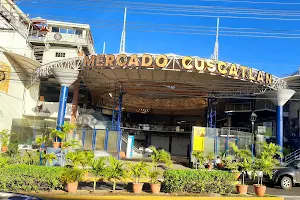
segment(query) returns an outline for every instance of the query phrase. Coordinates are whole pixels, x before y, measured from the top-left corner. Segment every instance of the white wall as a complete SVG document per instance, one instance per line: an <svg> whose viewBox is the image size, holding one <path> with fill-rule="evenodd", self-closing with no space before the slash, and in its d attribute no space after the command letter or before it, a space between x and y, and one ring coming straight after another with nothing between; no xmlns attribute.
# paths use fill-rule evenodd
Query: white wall
<svg viewBox="0 0 300 200"><path fill-rule="evenodd" d="M23 77L21 78L19 73L16 72L14 68L14 64L10 63L10 62L2 52L0 54L0 62L2 65L6 65L10 67L11 72L10 73L8 92L4 91L0 91L0 129L11 129L12 121L15 118L22 118L22 115L24 107L24 93L26 90L21 80L25 78ZM31 49L28 46L25 38L20 34L16 31L6 30L0 30L0 43L1 51L7 51L19 54L27 57L32 58L33 54ZM4 20L1 17L0 20Z"/></svg>
<svg viewBox="0 0 300 200"><path fill-rule="evenodd" d="M61 47L51 46L49 49L44 52L43 59L43 64L59 60L63 60L64 59L78 57L78 50L75 46L74 48L68 47ZM56 52L61 53L66 53L66 56L64 58L60 57L54 57L56 56Z"/></svg>

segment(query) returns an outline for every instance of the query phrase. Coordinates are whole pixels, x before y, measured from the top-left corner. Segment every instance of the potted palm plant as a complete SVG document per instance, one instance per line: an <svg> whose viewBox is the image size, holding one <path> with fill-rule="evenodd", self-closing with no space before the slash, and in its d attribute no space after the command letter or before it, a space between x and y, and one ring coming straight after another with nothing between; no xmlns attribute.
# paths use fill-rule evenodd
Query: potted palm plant
<svg viewBox="0 0 300 200"><path fill-rule="evenodd" d="M74 124L65 123L61 128L61 130L59 130L53 129L51 132L51 137L55 138L54 139L53 144L53 148L59 148L61 143L59 140L60 138L62 142L63 141L64 141L68 133L69 133L73 130L76 129L76 125Z"/></svg>
<svg viewBox="0 0 300 200"><path fill-rule="evenodd" d="M15 133L11 132L10 133L7 129L3 129L5 130L0 131L0 140L2 144L1 150L3 151L1 152L6 152L8 149L8 144L10 137Z"/></svg>
<svg viewBox="0 0 300 200"><path fill-rule="evenodd" d="M272 143L268 144L266 143L262 143L262 150L258 156L254 161L254 169L255 171L254 176L258 176L258 183L254 185L254 190L256 194L257 195L261 197L265 195L266 189L266 185L265 187L262 183L263 176L264 174L268 175L271 180L273 174L274 173L272 173L275 167L281 163L276 159L277 155L281 157L282 157L281 149L280 146L276 145Z"/></svg>
<svg viewBox="0 0 300 200"><path fill-rule="evenodd" d="M161 150L157 150L154 146L151 146L150 148L152 151L151 160L152 158L153 169L151 174L150 175L152 176L157 175L158 177L159 173L158 168L158 164L159 162L163 162L168 168L172 167L172 165L171 154L162 149ZM160 192L161 184L156 180L155 182L150 184L151 189L152 193L158 193ZM153 180L155 180L155 177L153 177ZM156 178L157 180L157 177Z"/></svg>
<svg viewBox="0 0 300 200"><path fill-rule="evenodd" d="M214 159L215 156L213 152L212 152L208 153L208 155L206 157L208 162L207 166L209 170L212 170L213 168L213 163L212 163Z"/></svg>
<svg viewBox="0 0 300 200"><path fill-rule="evenodd" d="M152 162L154 166L156 172L158 169L158 163L161 162L165 163L166 166L170 168L171 166L172 168L172 165L171 154L168 152L162 149L161 150L157 150L156 147L152 146L149 148L152 150L152 154L151 156Z"/></svg>
<svg viewBox="0 0 300 200"><path fill-rule="evenodd" d="M161 189L161 184L158 179L158 177L161 173L158 171L151 171L150 173L149 171L150 184L151 192L154 194L159 194Z"/></svg>
<svg viewBox="0 0 300 200"><path fill-rule="evenodd" d="M117 160L117 159L111 156L112 157L109 157L108 163L106 171L106 177L108 180L113 182L113 192L115 191L116 187L117 180L124 180L127 176L127 174L124 168L124 164L121 160Z"/></svg>
<svg viewBox="0 0 300 200"><path fill-rule="evenodd" d="M76 168L64 168L62 172L61 179L61 181L67 184L67 191L71 193L72 192L76 192L78 187L78 182L82 180L83 176L83 170Z"/></svg>
<svg viewBox="0 0 300 200"><path fill-rule="evenodd" d="M198 169L198 165L201 169L202 168L204 167L204 163L206 160L205 156L203 151L193 151L192 156L195 158L196 162L196 169Z"/></svg>
<svg viewBox="0 0 300 200"><path fill-rule="evenodd" d="M140 182L140 180L142 177L146 177L149 171L148 168L149 167L147 163L143 162L138 162L140 163L134 163L129 166L130 172L129 172L132 177L134 181L133 186L133 192L136 193L141 193L144 183Z"/></svg>
<svg viewBox="0 0 300 200"><path fill-rule="evenodd" d="M99 158L94 160L91 166L91 170L90 171L93 175L93 190L95 193L96 187L97 180L101 179L99 178L104 178L106 174L107 164L107 157L101 157Z"/></svg>
<svg viewBox="0 0 300 200"><path fill-rule="evenodd" d="M252 169L252 154L250 150L246 149L240 149L233 143L232 142L230 146L231 146L233 150L237 160L237 164L240 169L243 173L242 174L242 180L241 184L236 185L237 192L240 194L247 194L248 189L248 185L245 184L245 172L250 172Z"/></svg>

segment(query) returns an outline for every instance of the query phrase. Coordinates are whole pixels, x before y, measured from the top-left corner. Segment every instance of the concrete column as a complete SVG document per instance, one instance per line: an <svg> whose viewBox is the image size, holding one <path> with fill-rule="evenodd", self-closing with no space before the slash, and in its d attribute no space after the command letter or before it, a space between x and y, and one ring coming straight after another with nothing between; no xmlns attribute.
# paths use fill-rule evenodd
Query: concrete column
<svg viewBox="0 0 300 200"><path fill-rule="evenodd" d="M80 82L79 84L77 80L74 85L74 90L73 94L72 107L71 122L71 123L75 124L76 122L77 115L78 99L79 98Z"/></svg>
<svg viewBox="0 0 300 200"><path fill-rule="evenodd" d="M64 68L52 68L51 70L54 76L58 82L61 86L61 90L60 97L58 113L57 124L56 130L61 130L61 128L64 124L65 115L66 113L66 107L68 95L68 89L70 85L74 83L77 79L78 75L79 72L76 70Z"/></svg>
<svg viewBox="0 0 300 200"><path fill-rule="evenodd" d="M283 147L283 106L277 106L277 134L276 138L277 140L277 144L281 147Z"/></svg>
<svg viewBox="0 0 300 200"><path fill-rule="evenodd" d="M279 145L282 149L283 152L283 107L288 100L295 94L295 91L290 89L280 89L278 90L269 91L265 92L265 94L277 107L277 135L276 133L277 141L277 145Z"/></svg>

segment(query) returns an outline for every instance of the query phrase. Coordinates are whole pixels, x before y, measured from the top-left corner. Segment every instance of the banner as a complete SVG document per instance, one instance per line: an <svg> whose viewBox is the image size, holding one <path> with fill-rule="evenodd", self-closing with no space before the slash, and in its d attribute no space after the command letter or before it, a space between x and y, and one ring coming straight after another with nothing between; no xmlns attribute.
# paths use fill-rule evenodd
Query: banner
<svg viewBox="0 0 300 200"><path fill-rule="evenodd" d="M132 153L134 145L134 137L133 135L129 135L128 138L127 146L126 155L127 158L132 158Z"/></svg>
<svg viewBox="0 0 300 200"><path fill-rule="evenodd" d="M192 144L192 151L204 151L204 144L206 132L206 128L204 127L193 127Z"/></svg>

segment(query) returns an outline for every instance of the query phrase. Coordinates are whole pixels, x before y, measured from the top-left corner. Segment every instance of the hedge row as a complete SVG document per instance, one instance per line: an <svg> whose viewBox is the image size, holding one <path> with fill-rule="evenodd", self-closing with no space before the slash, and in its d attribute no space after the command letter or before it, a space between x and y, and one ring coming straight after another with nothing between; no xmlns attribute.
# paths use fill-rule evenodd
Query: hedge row
<svg viewBox="0 0 300 200"><path fill-rule="evenodd" d="M60 180L62 168L58 167L47 167L43 166L25 165L9 165L4 167L0 171L0 190L5 191L46 191L62 188L62 184Z"/></svg>
<svg viewBox="0 0 300 200"><path fill-rule="evenodd" d="M210 193L227 194L234 192L234 187L235 177L232 173L224 171L218 171L196 170L168 170L164 172L164 176L165 192L172 193L182 193L186 192L191 193L206 193L212 194Z"/></svg>

